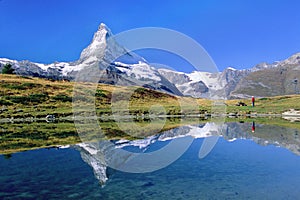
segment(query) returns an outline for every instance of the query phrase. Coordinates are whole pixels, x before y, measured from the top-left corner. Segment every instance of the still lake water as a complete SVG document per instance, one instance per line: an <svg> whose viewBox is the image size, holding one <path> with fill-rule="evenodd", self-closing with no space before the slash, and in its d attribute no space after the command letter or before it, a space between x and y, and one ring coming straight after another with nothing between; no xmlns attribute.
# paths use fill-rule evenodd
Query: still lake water
<svg viewBox="0 0 300 200"><path fill-rule="evenodd" d="M174 140L181 140L185 138L193 138L192 143L184 154L174 162L166 167L153 172L143 173L128 173L112 169L99 160L99 150L96 154L89 150L95 151L102 144L81 144L72 146L68 148L60 148L42 149L13 154L11 158L0 157L0 199L299 199L300 193L300 140L296 129L264 125L257 125L254 134L251 130L251 124L228 123L220 127L211 123L194 126L187 126L174 129L156 136L136 141L113 141L117 148L135 152L153 152L164 147ZM199 150L206 137L218 134L215 130L222 130L222 133L214 147L208 155L201 160L198 156ZM117 156L106 150L104 157Z"/></svg>

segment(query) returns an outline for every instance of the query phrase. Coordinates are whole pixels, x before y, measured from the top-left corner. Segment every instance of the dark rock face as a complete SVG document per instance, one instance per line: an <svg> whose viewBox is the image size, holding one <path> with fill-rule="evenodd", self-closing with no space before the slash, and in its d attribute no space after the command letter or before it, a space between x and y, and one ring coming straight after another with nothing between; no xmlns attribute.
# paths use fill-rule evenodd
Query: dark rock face
<svg viewBox="0 0 300 200"><path fill-rule="evenodd" d="M174 71L168 70L164 70L165 69L161 70L158 70L160 74L169 80L170 82L175 83L180 85L188 82L191 81L189 77L186 74L182 73L177 73Z"/></svg>
<svg viewBox="0 0 300 200"><path fill-rule="evenodd" d="M201 93L207 93L208 91L208 87L201 81L193 83L190 84L190 85L195 91L199 91Z"/></svg>

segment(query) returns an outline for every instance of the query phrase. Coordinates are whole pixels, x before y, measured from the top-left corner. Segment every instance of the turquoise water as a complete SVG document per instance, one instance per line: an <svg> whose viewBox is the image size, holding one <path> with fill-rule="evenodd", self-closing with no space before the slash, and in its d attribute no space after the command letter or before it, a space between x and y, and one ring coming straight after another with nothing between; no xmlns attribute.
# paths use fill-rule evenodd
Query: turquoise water
<svg viewBox="0 0 300 200"><path fill-rule="evenodd" d="M57 149L42 149L13 154L11 158L0 157L0 199L299 199L300 193L300 157L294 153L284 148L272 145L262 146L250 139L240 139L230 142L221 137L211 152L203 159L198 158L199 149L204 139L203 138L195 139L189 149L177 160L167 167L154 172L137 174L122 172L108 168L107 173L108 179L104 186L100 185L91 168L82 158L77 148ZM153 151L165 145L170 141L157 141L148 147L147 151Z"/></svg>

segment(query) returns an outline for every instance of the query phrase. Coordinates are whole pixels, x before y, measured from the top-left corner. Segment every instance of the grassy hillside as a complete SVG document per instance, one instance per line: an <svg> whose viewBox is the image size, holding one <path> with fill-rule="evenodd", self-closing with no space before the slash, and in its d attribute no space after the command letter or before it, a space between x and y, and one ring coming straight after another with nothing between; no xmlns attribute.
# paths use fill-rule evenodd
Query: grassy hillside
<svg viewBox="0 0 300 200"><path fill-rule="evenodd" d="M2 106L0 117L44 117L48 114L53 112L60 115L71 115L71 104L72 100L71 96L72 92L73 84L68 82L49 81L49 80L35 78L25 77L21 77L14 75L0 75L0 81L1 79L0 88L0 106Z"/></svg>
<svg viewBox="0 0 300 200"><path fill-rule="evenodd" d="M227 104L227 113L233 113L248 114L252 113L263 114L280 114L291 109L293 109L300 110L300 95L288 95L284 96L269 97L261 98L257 98L255 103L255 107L251 107L251 99L237 100L230 100L226 102ZM240 101L241 101L247 104L247 106L236 106L236 104Z"/></svg>
<svg viewBox="0 0 300 200"><path fill-rule="evenodd" d="M1 82L0 85L0 118L22 118L27 117L42 118L49 114L53 114L57 117L63 117L72 115L72 100L74 83L70 82L56 81L52 81L43 79L27 77L22 77L14 75L5 75L1 74L0 77ZM211 102L208 100L198 100L190 98L177 97L163 93L143 88L133 87L125 87L109 85L99 84L96 90L90 92L95 96L96 111L99 116L112 113L111 106L112 93L116 94L116 90L118 90L117 95L114 95L114 99L119 98L117 103L123 103L127 99L122 99L125 95L130 94L130 114L135 115L149 114L150 111L156 112L154 107L152 106L159 105L165 108L165 112L161 113L158 108L156 113L152 114L167 114L169 115L184 114L183 112L188 112L188 114L195 114L200 112L204 112L210 109ZM199 108L196 110L191 106L199 104ZM131 94L134 88L134 93ZM82 103L84 107L84 101Z"/></svg>
<svg viewBox="0 0 300 200"><path fill-rule="evenodd" d="M22 77L14 75L4 75L0 74L0 118L43 118L49 114L53 114L57 117L72 116L72 101L74 82L52 81L38 78ZM165 114L169 115L192 114L196 114L210 112L212 103L210 100L202 99L197 99L186 97L177 97L164 93L143 88L118 86L98 84L97 89L90 92L95 96L96 112L98 116L108 115L112 114L111 104L112 96L116 105L120 104L118 114L127 114L125 107L127 102L125 97L128 93L130 95L129 108L129 115L138 116L150 114ZM256 107L252 108L250 99L238 100L230 100L226 101L226 112L229 113L247 114L254 113L279 114L292 108L300 110L300 95L283 96L260 98L256 99ZM241 107L235 105L240 101L245 102L248 106ZM85 106L83 101L81 106Z"/></svg>

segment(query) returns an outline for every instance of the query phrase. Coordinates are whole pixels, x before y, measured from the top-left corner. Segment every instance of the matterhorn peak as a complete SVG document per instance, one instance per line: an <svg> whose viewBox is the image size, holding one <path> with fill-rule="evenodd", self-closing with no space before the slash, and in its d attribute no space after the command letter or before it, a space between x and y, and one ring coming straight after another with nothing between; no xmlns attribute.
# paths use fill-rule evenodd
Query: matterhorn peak
<svg viewBox="0 0 300 200"><path fill-rule="evenodd" d="M113 35L110 29L103 23L101 23L98 28L97 32L94 35L93 41L95 40L99 40L99 39L101 40L106 39L111 36ZM106 36L105 37L105 38L102 37Z"/></svg>
<svg viewBox="0 0 300 200"><path fill-rule="evenodd" d="M109 28L105 25L107 24L101 23L100 24L98 28L98 31L105 30L107 30L108 32Z"/></svg>
<svg viewBox="0 0 300 200"><path fill-rule="evenodd" d="M108 38L112 36L112 33L108 27L103 23L101 23L98 28L98 29L94 34L92 42L89 45L89 46L84 49L81 54L80 57L81 60L84 60L92 56L94 56L100 59L102 59L105 53L105 51L108 47L108 46L112 44L107 44L108 42Z"/></svg>

